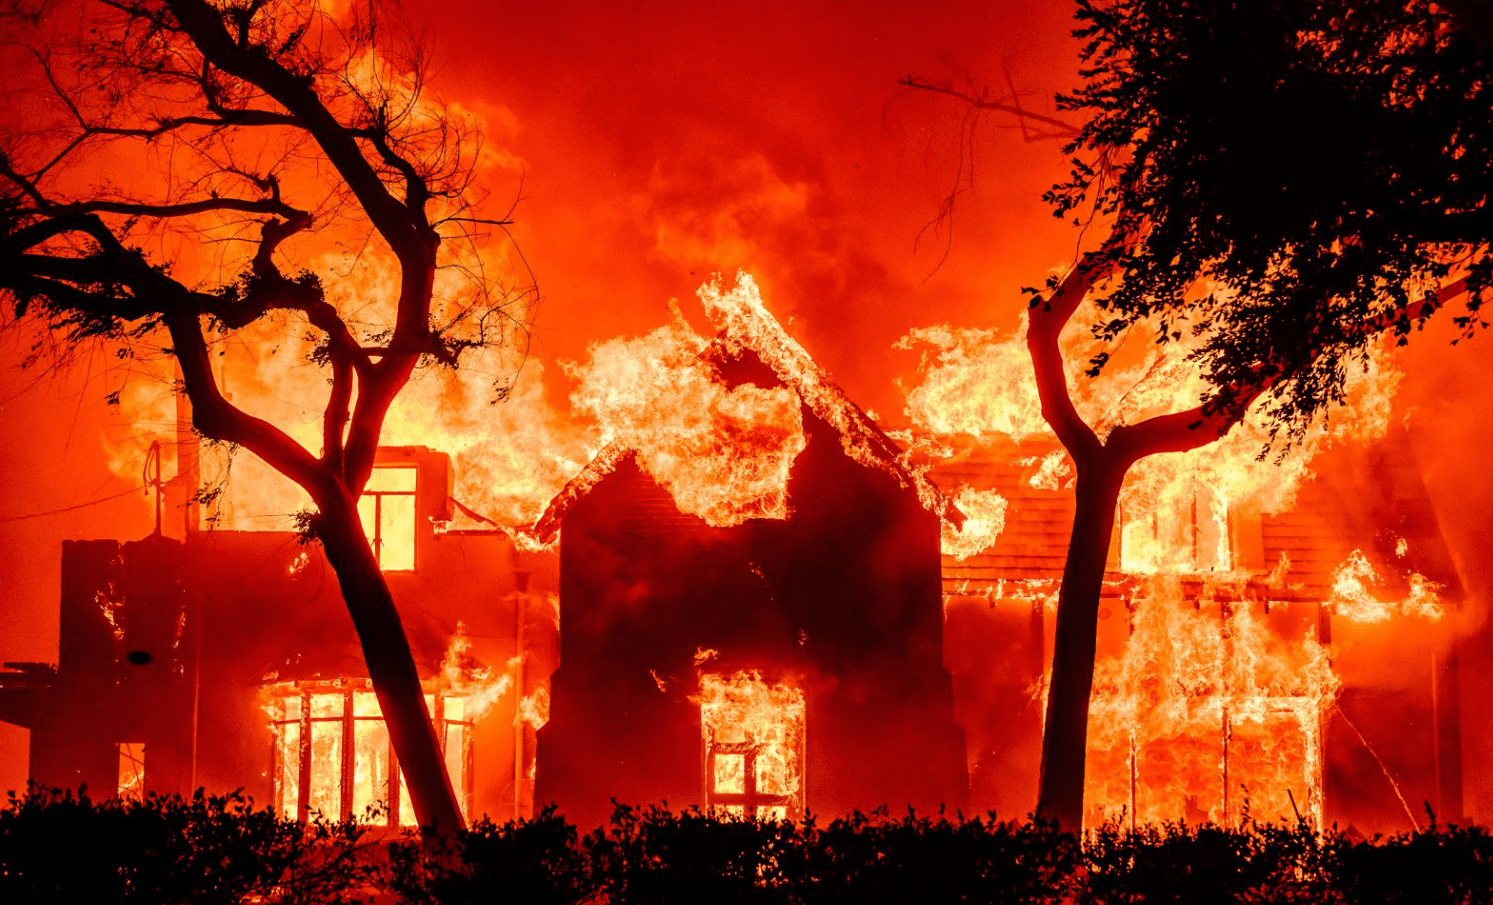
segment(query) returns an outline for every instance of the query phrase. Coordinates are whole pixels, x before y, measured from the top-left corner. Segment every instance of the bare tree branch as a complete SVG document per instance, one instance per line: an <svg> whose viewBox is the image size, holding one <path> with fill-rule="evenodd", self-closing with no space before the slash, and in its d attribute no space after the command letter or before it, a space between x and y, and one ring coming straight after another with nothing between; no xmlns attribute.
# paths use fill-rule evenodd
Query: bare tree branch
<svg viewBox="0 0 1493 905"><path fill-rule="evenodd" d="M1016 117L1028 141L1033 141L1052 138L1073 138L1079 134L1079 128L1063 120L1029 111L1016 102L1016 96L1013 90L1011 103L993 100L983 91L977 95L955 89L947 84L933 82L908 75L899 79L899 84L905 87L937 93L955 98L978 110L1003 113ZM1027 131L1025 123L1029 120L1051 127L1051 131Z"/></svg>

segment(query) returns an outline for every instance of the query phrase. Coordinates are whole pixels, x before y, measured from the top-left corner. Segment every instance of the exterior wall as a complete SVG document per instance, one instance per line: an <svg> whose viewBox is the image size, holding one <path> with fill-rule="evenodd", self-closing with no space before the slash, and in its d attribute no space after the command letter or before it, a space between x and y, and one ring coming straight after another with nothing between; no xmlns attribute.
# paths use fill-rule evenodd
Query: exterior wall
<svg viewBox="0 0 1493 905"><path fill-rule="evenodd" d="M964 798L963 736L953 719L951 685L943 664L937 519L888 476L858 466L845 456L833 431L806 413L808 445L791 470L787 521L755 520L719 529L677 511L669 495L628 460L565 515L561 537L562 662L553 679L553 720L540 732L537 801L555 801L566 815L586 826L606 818L612 797L626 803L703 804L701 745L697 651L717 651L705 669L759 669L766 680L788 682L804 690L807 707L807 805L810 812L829 815L878 806L958 807Z"/></svg>
<svg viewBox="0 0 1493 905"><path fill-rule="evenodd" d="M1393 435L1370 449L1338 449L1316 462L1317 478L1303 485L1292 508L1278 515L1233 517L1235 558L1249 574L1237 589L1277 637L1288 640L1312 632L1332 643L1332 665L1344 688L1321 718L1324 820L1370 832L1398 832L1424 822L1426 803L1445 821L1461 819L1461 771L1454 617L1434 622L1408 616L1366 626L1333 616L1320 605L1331 595L1333 570L1355 549L1363 549L1373 561L1418 571L1443 586L1442 596L1454 616L1460 594L1459 583L1404 438ZM1012 446L985 449L938 471L935 478L945 486L995 487L1008 501L1005 530L991 550L961 562L946 557L944 569L947 620L945 636L959 719L970 735L971 809L1018 817L1034 807L1041 735L1040 680L1051 659L1052 612L1072 517L1072 491L1037 489L1030 482L1049 446ZM1100 656L1116 655L1128 641L1127 598L1135 586L1113 556L1101 605ZM1219 607L1217 594L1192 577L1182 587L1205 610ZM1284 555L1291 565L1282 582L1268 577ZM1408 547L1403 558L1395 549L1402 538Z"/></svg>
<svg viewBox="0 0 1493 905"><path fill-rule="evenodd" d="M64 543L59 662L54 672L41 668L0 680L0 718L31 728L31 777L44 785L75 789L86 783L92 795L112 795L117 787L120 742L145 743L146 790L186 794L200 785L215 793L242 789L262 805L270 803L271 736L260 688L267 682L362 677L367 671L334 575L317 545L303 545L285 532L190 532L184 542L156 536L138 542L80 541ZM436 533L428 517L419 521L417 570L386 574L423 675L436 676L459 623L473 659L501 677L523 656L525 694L543 685L556 654L554 608L544 602L556 583L553 557L520 560L506 536L496 532ZM533 757L533 731L516 719L519 696L509 689L474 726L474 810L504 820L531 808L532 788L523 781Z"/></svg>

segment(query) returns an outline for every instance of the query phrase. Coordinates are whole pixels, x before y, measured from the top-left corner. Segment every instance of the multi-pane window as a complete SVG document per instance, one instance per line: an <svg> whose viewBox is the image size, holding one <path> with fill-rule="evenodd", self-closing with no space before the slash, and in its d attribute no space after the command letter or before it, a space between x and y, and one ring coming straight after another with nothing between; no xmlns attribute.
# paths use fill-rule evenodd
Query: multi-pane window
<svg viewBox="0 0 1493 905"><path fill-rule="evenodd" d="M366 680L351 680L338 683L288 683L271 688L268 708L274 733L271 776L274 808L285 817L300 819L313 809L332 819L368 819L371 809L382 809L374 822L411 826L417 820L374 692ZM453 786L457 790L464 814L470 807L472 769L471 721L466 718L464 699L437 692L425 695Z"/></svg>
<svg viewBox="0 0 1493 905"><path fill-rule="evenodd" d="M706 804L710 809L749 819L797 820L803 817L805 798L805 703L802 691L787 684L767 684L756 671L744 671L728 676L712 673L702 674L700 695L704 777Z"/></svg>
<svg viewBox="0 0 1493 905"><path fill-rule="evenodd" d="M1232 543L1232 515L1226 496L1202 485L1181 484L1164 487L1157 498L1144 500L1144 505L1132 505L1120 513L1118 553L1121 571L1134 574L1151 574L1161 571L1205 572L1230 570L1235 567Z"/></svg>
<svg viewBox="0 0 1493 905"><path fill-rule="evenodd" d="M359 512L364 530L369 539L381 569L385 571L412 571L415 567L415 544L417 468L413 466L375 466L359 501Z"/></svg>

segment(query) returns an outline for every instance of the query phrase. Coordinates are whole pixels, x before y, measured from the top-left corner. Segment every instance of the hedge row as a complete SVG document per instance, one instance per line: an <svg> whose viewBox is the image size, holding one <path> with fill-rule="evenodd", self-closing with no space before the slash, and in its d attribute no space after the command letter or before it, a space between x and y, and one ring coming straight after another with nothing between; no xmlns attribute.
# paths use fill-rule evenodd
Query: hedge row
<svg viewBox="0 0 1493 905"><path fill-rule="evenodd" d="M1304 825L1254 824L1239 829L1171 824L1130 833L1111 825L1089 835L1083 845L1041 823L857 814L819 826L718 820L697 812L618 806L608 824L584 835L552 810L520 823L480 822L460 835L456 852L440 852L413 834L379 840L363 824L319 822L303 825L279 818L239 796L154 797L139 803L33 789L0 812L0 902L248 903L252 902L557 903L668 905L675 903L1084 903L1493 903L1493 841L1481 827L1429 827L1391 838L1353 839L1335 831L1319 834Z"/></svg>

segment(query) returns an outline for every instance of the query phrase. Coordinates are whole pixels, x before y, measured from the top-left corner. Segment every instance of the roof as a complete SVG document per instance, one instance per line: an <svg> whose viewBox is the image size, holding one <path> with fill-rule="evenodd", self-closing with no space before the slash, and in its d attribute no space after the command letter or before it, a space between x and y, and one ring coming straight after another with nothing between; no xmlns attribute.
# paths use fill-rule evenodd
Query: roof
<svg viewBox="0 0 1493 905"><path fill-rule="evenodd" d="M1259 518L1262 568L1234 576L1241 596L1274 601L1324 601L1332 595L1335 571L1355 549L1363 549L1375 562L1391 563L1426 576L1454 600L1461 596L1460 584L1428 495L1402 429L1392 428L1387 438L1365 447L1343 446L1327 451L1314 463L1315 477L1302 484L1290 509ZM1047 487L1039 476L1046 456L1062 453L1057 441L1029 439L1019 445L1001 438L966 451L934 471L948 485L996 489L1008 502L1004 529L991 548L964 559L944 556L944 590L947 598L1053 600L1061 582L1075 507L1072 487ZM1115 597L1128 597L1140 578L1121 571L1113 545L1102 594ZM1202 573L1182 579L1185 594L1197 595L1211 576Z"/></svg>
<svg viewBox="0 0 1493 905"><path fill-rule="evenodd" d="M709 318L719 334L701 355L723 354L759 360L813 415L836 431L845 454L861 465L889 475L901 486L914 491L923 507L957 528L966 518L922 470L911 465L901 447L835 383L829 375L768 311L751 276L740 272L735 289L722 293L718 282L703 287L699 294ZM623 462L635 455L636 450L614 443L605 447L561 489L534 525L523 533L528 541L547 547L555 541L566 512Z"/></svg>

